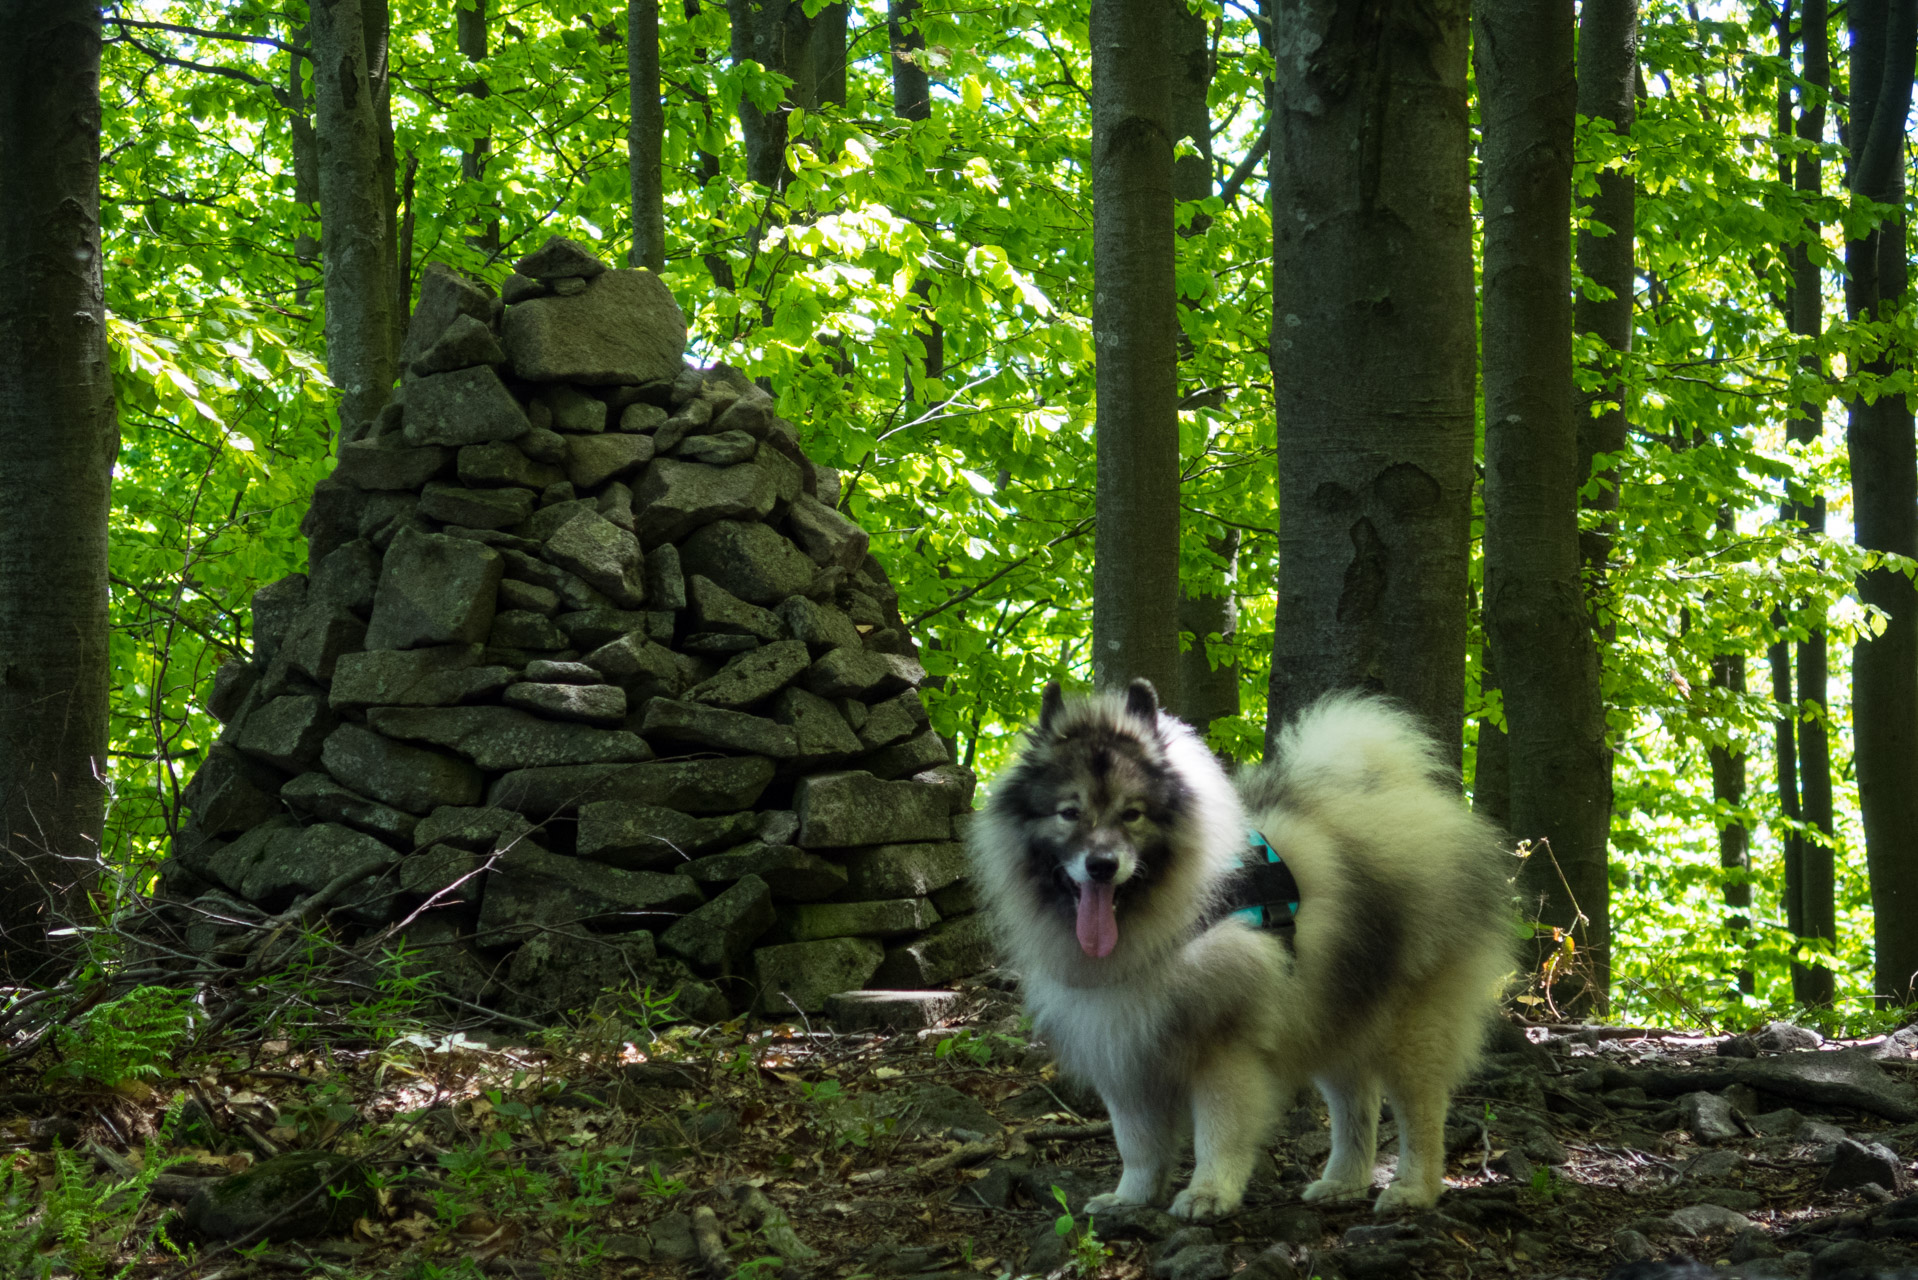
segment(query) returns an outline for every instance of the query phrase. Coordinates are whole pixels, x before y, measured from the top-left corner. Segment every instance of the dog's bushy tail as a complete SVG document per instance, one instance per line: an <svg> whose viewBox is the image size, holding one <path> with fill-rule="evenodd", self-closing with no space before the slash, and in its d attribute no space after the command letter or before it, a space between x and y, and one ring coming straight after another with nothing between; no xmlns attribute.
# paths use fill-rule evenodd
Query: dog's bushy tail
<svg viewBox="0 0 1918 1280"><path fill-rule="evenodd" d="M1346 691L1321 698L1283 730L1257 784L1260 789L1283 788L1289 801L1309 801L1315 793L1335 792L1344 795L1380 789L1434 788L1456 791L1456 775L1437 744L1413 714L1381 696Z"/></svg>

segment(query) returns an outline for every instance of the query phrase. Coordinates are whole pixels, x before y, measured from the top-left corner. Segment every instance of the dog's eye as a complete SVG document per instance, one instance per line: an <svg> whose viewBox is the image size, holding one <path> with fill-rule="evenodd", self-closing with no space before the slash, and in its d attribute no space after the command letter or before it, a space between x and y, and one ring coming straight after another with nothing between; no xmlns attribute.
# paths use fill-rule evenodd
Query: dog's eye
<svg viewBox="0 0 1918 1280"><path fill-rule="evenodd" d="M1058 816L1068 821L1077 822L1081 816L1081 809L1076 805L1065 805L1058 810Z"/></svg>
<svg viewBox="0 0 1918 1280"><path fill-rule="evenodd" d="M1137 807L1128 807L1121 815L1121 821L1128 824L1140 820L1144 815L1143 810Z"/></svg>

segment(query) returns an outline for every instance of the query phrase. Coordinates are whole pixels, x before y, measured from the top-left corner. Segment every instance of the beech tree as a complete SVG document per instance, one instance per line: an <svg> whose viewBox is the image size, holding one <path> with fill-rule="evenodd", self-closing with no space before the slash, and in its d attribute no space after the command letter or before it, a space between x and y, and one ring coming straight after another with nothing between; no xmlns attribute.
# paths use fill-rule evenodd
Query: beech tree
<svg viewBox="0 0 1918 1280"><path fill-rule="evenodd" d="M663 269L665 257L664 182L662 155L665 121L660 92L660 41L658 0L629 0L627 11L627 64L630 98L628 150L633 232L631 263L657 272Z"/></svg>
<svg viewBox="0 0 1918 1280"><path fill-rule="evenodd" d="M97 5L81 0L3 0L0 4L0 157L8 176L0 188L0 449L7 461L0 469L0 975L15 981L41 976L58 957L48 926L77 918L100 861L108 746L108 523L110 478L118 440L104 300L99 194L101 16Z"/></svg>
<svg viewBox="0 0 1918 1280"><path fill-rule="evenodd" d="M1279 565L1266 735L1268 748L1286 721L1328 689L1379 688L1411 704L1454 752L1462 733L1475 371L1467 125L1465 0L1359 9L1331 0L1279 0L1274 9L1277 57L1270 176L1274 256L1271 357L1278 421Z"/></svg>

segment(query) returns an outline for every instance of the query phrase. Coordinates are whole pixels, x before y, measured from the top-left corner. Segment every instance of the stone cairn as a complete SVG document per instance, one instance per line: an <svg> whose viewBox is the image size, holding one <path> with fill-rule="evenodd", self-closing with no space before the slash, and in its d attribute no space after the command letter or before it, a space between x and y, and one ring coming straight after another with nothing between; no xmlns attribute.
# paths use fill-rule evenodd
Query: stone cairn
<svg viewBox="0 0 1918 1280"><path fill-rule="evenodd" d="M960 844L976 781L931 728L917 689L926 676L868 536L837 510L839 476L807 458L768 393L728 366L686 367L684 317L667 287L647 270L612 270L575 243L557 237L518 263L499 297L441 266L428 267L402 354L403 386L377 420L349 430L304 522L311 570L265 586L254 597L254 653L219 670L206 704L226 727L188 786L160 897L192 952L229 955L260 921L326 912L350 932L398 924L446 994L529 1018L587 1004L607 985L649 983L694 1018L823 1011L834 994L869 987L928 989L985 966L989 955Z"/></svg>

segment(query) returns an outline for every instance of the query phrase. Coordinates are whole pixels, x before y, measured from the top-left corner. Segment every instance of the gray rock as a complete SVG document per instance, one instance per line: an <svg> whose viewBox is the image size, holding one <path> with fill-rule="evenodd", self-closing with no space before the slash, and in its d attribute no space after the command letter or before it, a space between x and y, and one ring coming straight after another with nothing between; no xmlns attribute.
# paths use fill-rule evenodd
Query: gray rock
<svg viewBox="0 0 1918 1280"><path fill-rule="evenodd" d="M786 638L789 633L785 624L774 612L743 601L703 575L693 575L686 584L696 628L700 631L737 633L768 641Z"/></svg>
<svg viewBox="0 0 1918 1280"><path fill-rule="evenodd" d="M664 409L649 403L636 402L623 407L618 420L617 429L629 433L647 433L655 431L668 417Z"/></svg>
<svg viewBox="0 0 1918 1280"><path fill-rule="evenodd" d="M657 952L652 934L642 931L596 935L574 926L532 936L514 955L506 976L505 1008L524 1017L549 1017L560 1012L592 1010L602 992L611 989L641 985L648 976Z"/></svg>
<svg viewBox="0 0 1918 1280"><path fill-rule="evenodd" d="M477 486L510 485L541 489L564 478L564 474L558 467L531 458L523 449L532 436L531 432L518 443L494 442L467 445L458 451L457 474L462 483Z"/></svg>
<svg viewBox="0 0 1918 1280"><path fill-rule="evenodd" d="M1847 1138L1836 1143L1832 1162L1820 1185L1824 1191L1844 1191L1874 1183L1892 1193L1902 1193L1911 1183L1902 1160L1882 1143L1865 1143Z"/></svg>
<svg viewBox="0 0 1918 1280"><path fill-rule="evenodd" d="M951 812L957 817L971 809L978 782L977 774L959 764L948 763L911 775L913 781L939 790L946 795ZM960 835L955 824L955 838Z"/></svg>
<svg viewBox="0 0 1918 1280"><path fill-rule="evenodd" d="M410 366L414 376L424 376L481 365L499 365L505 362L505 353L496 336L484 321L469 315L461 315L452 322L428 351Z"/></svg>
<svg viewBox="0 0 1918 1280"><path fill-rule="evenodd" d="M278 654L291 669L319 682L329 682L342 658L362 648L369 626L348 609L315 600L298 614Z"/></svg>
<svg viewBox="0 0 1918 1280"><path fill-rule="evenodd" d="M762 840L731 847L725 852L695 859L678 866L678 871L709 889L728 884L751 874L765 881L779 900L787 902L811 902L829 898L847 889L846 869L820 856L788 844L772 843Z"/></svg>
<svg viewBox="0 0 1918 1280"><path fill-rule="evenodd" d="M511 668L478 665L484 649L475 643L402 650L378 650L341 655L334 672L328 703L335 709L356 711L376 706L446 706L498 692L517 678Z"/></svg>
<svg viewBox="0 0 1918 1280"><path fill-rule="evenodd" d="M863 562L869 552L869 536L845 515L802 492L791 504L787 521L794 540L818 565L843 567L850 572Z"/></svg>
<svg viewBox="0 0 1918 1280"><path fill-rule="evenodd" d="M844 612L832 606L816 602L804 596L793 596L780 603L775 612L789 628L792 635L806 643L816 658L836 648L860 649L861 640L854 623Z"/></svg>
<svg viewBox="0 0 1918 1280"><path fill-rule="evenodd" d="M994 949L985 918L976 914L941 922L919 938L888 950L881 966L875 973L875 985L903 989L943 986L958 978L985 970L994 962Z"/></svg>
<svg viewBox="0 0 1918 1280"><path fill-rule="evenodd" d="M800 846L810 848L846 847L900 841L948 839L952 827L945 797L936 789L909 781L882 781L865 772L850 771L815 775L800 780L796 788L796 809L801 819Z"/></svg>
<svg viewBox="0 0 1918 1280"><path fill-rule="evenodd" d="M671 640L673 616L666 614L661 624L657 610L625 610L603 606L591 609L568 611L556 620L574 646L587 651L596 649L629 635L636 636L636 643L648 640Z"/></svg>
<svg viewBox="0 0 1918 1280"><path fill-rule="evenodd" d="M977 1100L947 1084L935 1081L920 1081L887 1090L879 1099L880 1114L897 1117L899 1132L908 1135L943 1135L955 1128L985 1136L996 1136L1004 1131L1004 1125Z"/></svg>
<svg viewBox="0 0 1918 1280"><path fill-rule="evenodd" d="M1734 1140L1742 1136L1742 1131L1733 1118L1731 1104L1723 1097L1713 1093L1695 1092L1679 1098L1680 1110L1685 1114L1687 1126L1699 1140L1707 1142L1721 1142Z"/></svg>
<svg viewBox="0 0 1918 1280"><path fill-rule="evenodd" d="M677 547L670 544L662 544L647 553L643 572L648 600L655 610L682 610L688 606L687 590ZM668 637L655 636L655 640Z"/></svg>
<svg viewBox="0 0 1918 1280"><path fill-rule="evenodd" d="M526 520L533 513L534 495L529 489L517 487L493 488L469 488L457 485L429 484L421 494L420 513L446 523L485 529L503 529Z"/></svg>
<svg viewBox="0 0 1918 1280"><path fill-rule="evenodd" d="M338 725L338 717L331 712L322 697L311 695L294 695L272 699L259 706L248 715L234 743L239 749L289 772L298 772L316 760L326 736Z"/></svg>
<svg viewBox="0 0 1918 1280"><path fill-rule="evenodd" d="M1222 1280L1231 1273L1227 1245L1206 1243L1195 1244L1164 1256L1152 1265L1152 1273L1156 1280Z"/></svg>
<svg viewBox="0 0 1918 1280"><path fill-rule="evenodd" d="M250 828L279 813L278 793L281 775L270 767L247 758L229 745L214 745L182 794L182 803L208 836L217 836Z"/></svg>
<svg viewBox="0 0 1918 1280"><path fill-rule="evenodd" d="M345 1234L355 1220L378 1209L365 1168L350 1157L327 1151L303 1150L277 1155L230 1176L208 1180L186 1203L181 1218L192 1233L209 1240L290 1240L326 1234Z"/></svg>
<svg viewBox="0 0 1918 1280"><path fill-rule="evenodd" d="M434 843L444 843L488 854L498 848L510 848L536 830L523 816L510 810L480 806L446 806L437 809L420 821L415 831L415 846L421 848Z"/></svg>
<svg viewBox="0 0 1918 1280"><path fill-rule="evenodd" d="M342 724L326 740L320 757L329 774L357 792L415 814L425 814L442 805L472 805L478 802L483 788L479 770L466 761L441 753L395 742L361 726Z"/></svg>
<svg viewBox="0 0 1918 1280"><path fill-rule="evenodd" d="M669 809L625 801L600 801L580 806L577 844L578 856L629 869L675 869L707 852L731 847L752 836L755 814L735 813L702 819Z"/></svg>
<svg viewBox="0 0 1918 1280"><path fill-rule="evenodd" d="M934 842L884 844L854 850L844 857L851 895L857 899L923 898L960 880L968 871L964 845L951 841Z"/></svg>
<svg viewBox="0 0 1918 1280"><path fill-rule="evenodd" d="M781 914L792 940L803 942L837 937L862 936L889 939L920 932L939 922L939 915L928 900L920 899L805 904L783 908Z"/></svg>
<svg viewBox="0 0 1918 1280"><path fill-rule="evenodd" d="M245 899L273 911L285 907L297 893L313 893L339 876L355 870L367 876L397 861L397 854L379 839L339 824L326 823L305 827L266 824L229 845L209 860L209 871Z"/></svg>
<svg viewBox="0 0 1918 1280"><path fill-rule="evenodd" d="M923 707L919 705L916 691L908 690L906 694L874 704L866 708L863 720L856 732L861 747L868 751L874 751L901 741L913 735L924 719ZM920 712L916 718L912 712L915 708ZM901 699L912 699L910 705Z"/></svg>
<svg viewBox="0 0 1918 1280"><path fill-rule="evenodd" d="M607 265L583 246L568 237L553 234L539 248L514 263L515 274L547 283L563 278L594 278L607 271Z"/></svg>
<svg viewBox="0 0 1918 1280"><path fill-rule="evenodd" d="M374 599L380 568L380 558L371 543L362 538L348 542L329 553L315 568L309 584L309 601L317 601L329 606L360 612L370 609Z"/></svg>
<svg viewBox="0 0 1918 1280"><path fill-rule="evenodd" d="M597 670L582 662L539 659L528 663L525 673L527 681L538 683L552 683L576 685L603 685L602 676Z"/></svg>
<svg viewBox="0 0 1918 1280"><path fill-rule="evenodd" d="M954 917L978 910L981 904L976 885L967 880L962 880L930 894L930 900L943 917Z"/></svg>
<svg viewBox="0 0 1918 1280"><path fill-rule="evenodd" d="M524 412L492 368L481 366L416 378L407 385L404 436L406 444L462 446L491 441L510 441L523 435L532 427Z"/></svg>
<svg viewBox="0 0 1918 1280"><path fill-rule="evenodd" d="M796 1010L805 1013L822 1012L832 994L863 987L880 965L884 954L880 943L861 938L838 938L829 940L762 947L753 952L754 974L759 993L756 1009L770 1016L782 1016Z"/></svg>
<svg viewBox="0 0 1918 1280"><path fill-rule="evenodd" d="M567 451L567 476L578 489L596 489L610 480L632 474L652 459L654 450L651 436L615 434L574 439ZM631 510L632 495L628 490L627 505Z"/></svg>
<svg viewBox="0 0 1918 1280"><path fill-rule="evenodd" d="M604 593L617 605L634 608L644 602L641 549L636 537L592 510L583 510L569 519L546 539L545 558L578 575L583 580Z"/></svg>
<svg viewBox="0 0 1918 1280"><path fill-rule="evenodd" d="M680 543L682 565L688 574L703 574L739 598L755 604L771 606L807 589L818 570L812 560L769 525L725 519L703 524Z"/></svg>
<svg viewBox="0 0 1918 1280"><path fill-rule="evenodd" d="M256 686L267 669L265 664L237 658L226 661L216 670L212 686L206 694L203 703L206 710L223 724L230 722Z"/></svg>
<svg viewBox="0 0 1918 1280"><path fill-rule="evenodd" d="M1718 1205L1700 1204L1679 1209L1669 1215L1669 1221L1681 1233L1688 1236L1698 1236L1739 1231L1750 1228L1753 1224L1750 1219L1741 1214Z"/></svg>
<svg viewBox="0 0 1918 1280"><path fill-rule="evenodd" d="M635 632L620 637L585 655L585 662L628 690L630 701L637 701L646 697L675 695L684 689L684 673L679 659L669 650Z"/></svg>
<svg viewBox="0 0 1918 1280"><path fill-rule="evenodd" d="M708 632L689 634L679 646L682 653L702 657L715 657L723 660L760 647L761 641L749 635Z"/></svg>
<svg viewBox="0 0 1918 1280"><path fill-rule="evenodd" d="M826 1007L827 1014L841 1031L877 1030L882 1031L915 1031L930 1027L956 1011L957 993L946 991L880 991L843 991L830 997ZM1098 1225L1103 1238L1131 1238L1111 1235L1103 1218ZM1160 1214L1170 1223L1169 1215Z"/></svg>
<svg viewBox="0 0 1918 1280"><path fill-rule="evenodd" d="M362 490L373 491L415 490L441 473L453 459L450 451L439 446L407 447L393 436L378 441L362 439L342 445L333 475L335 479Z"/></svg>
<svg viewBox="0 0 1918 1280"><path fill-rule="evenodd" d="M528 299L506 309L502 325L504 344L517 375L530 381L563 381L587 385L640 384L671 381L680 370L686 330L684 317L668 289L649 270L609 270L592 279L585 290L571 297L555 296Z"/></svg>
<svg viewBox="0 0 1918 1280"><path fill-rule="evenodd" d="M1795 1133L1804 1122L1804 1117L1794 1110L1786 1108L1749 1116L1746 1122L1753 1132L1763 1136L1788 1137Z"/></svg>
<svg viewBox="0 0 1918 1280"><path fill-rule="evenodd" d="M543 683L526 682L509 687L503 696L509 706L557 719L605 727L619 724L626 711L626 695L619 687L605 684Z"/></svg>
<svg viewBox="0 0 1918 1280"><path fill-rule="evenodd" d="M721 468L669 458L654 458L634 488L636 533L645 548L677 541L696 528L716 520L763 519L772 512L777 499L773 478L765 469L750 463Z"/></svg>
<svg viewBox="0 0 1918 1280"><path fill-rule="evenodd" d="M445 913L430 913L411 922L396 936L395 944L404 947L405 957L400 964L403 973L423 979L428 989L471 1003L482 1001L494 992L493 966L479 958L459 925Z"/></svg>
<svg viewBox="0 0 1918 1280"><path fill-rule="evenodd" d="M668 928L659 939L665 949L709 970L729 970L745 957L754 942L776 923L771 891L759 877L748 875Z"/></svg>
<svg viewBox="0 0 1918 1280"><path fill-rule="evenodd" d="M853 698L873 703L916 687L926 679L924 669L916 661L896 655L851 648L836 648L821 656L807 672L801 684L808 690L825 698Z"/></svg>
<svg viewBox="0 0 1918 1280"><path fill-rule="evenodd" d="M543 819L549 815L574 813L582 804L605 800L623 800L696 814L718 814L750 809L776 772L772 761L757 757L731 757L715 759L654 762L636 765L596 765L527 769L505 774L489 790L488 803Z"/></svg>
<svg viewBox="0 0 1918 1280"><path fill-rule="evenodd" d="M525 840L495 859L483 893L477 936L481 946L499 945L548 927L592 923L619 930L661 926L702 904L703 896L694 883L683 877L647 872L624 871L593 862L552 854Z"/></svg>
<svg viewBox="0 0 1918 1280"><path fill-rule="evenodd" d="M1629 1228L1623 1228L1614 1232L1611 1240L1613 1252L1621 1261L1629 1263L1651 1260L1655 1255L1655 1250L1649 1238L1640 1232Z"/></svg>
<svg viewBox="0 0 1918 1280"><path fill-rule="evenodd" d="M487 291L462 277L443 263L429 262L421 273L418 297L400 354L401 364L410 365L426 356L458 317L468 316L485 323L493 312L493 301Z"/></svg>
<svg viewBox="0 0 1918 1280"><path fill-rule="evenodd" d="M341 785L325 773L314 771L296 776L281 789L280 796L287 804L300 812L325 821L341 823L370 833L394 844L409 843L420 818L365 797Z"/></svg>
<svg viewBox="0 0 1918 1280"><path fill-rule="evenodd" d="M1849 1050L1790 1054L1780 1057L1739 1062L1734 1067L1740 1082L1777 1096L1831 1106L1855 1107L1903 1124L1918 1120L1918 1106L1909 1087L1891 1079L1871 1057L1869 1050Z"/></svg>
<svg viewBox="0 0 1918 1280"><path fill-rule="evenodd" d="M634 763L651 759L653 753L644 741L629 732L600 730L582 724L555 722L510 707L473 706L448 708L373 708L366 717L371 728L390 738L424 742L456 751L489 772L547 766L610 763Z"/></svg>
<svg viewBox="0 0 1918 1280"><path fill-rule="evenodd" d="M553 430L561 432L596 434L605 431L607 416L606 402L567 384L554 384L543 388L539 394L539 401L548 409Z"/></svg>
<svg viewBox="0 0 1918 1280"><path fill-rule="evenodd" d="M481 886L479 877L486 860L483 854L448 844L433 844L403 858L398 865L399 886L406 893L429 897L447 890L453 891L439 901L441 906L454 902L477 902Z"/></svg>
<svg viewBox="0 0 1918 1280"><path fill-rule="evenodd" d="M687 743L781 759L791 759L797 752L794 730L775 721L691 702L656 697L647 703L640 731L648 740Z"/></svg>
<svg viewBox="0 0 1918 1280"><path fill-rule="evenodd" d="M405 529L394 540L385 558L366 638L367 649L406 649L450 643L469 644L484 641L491 627L503 565L501 554L469 540Z"/></svg>
<svg viewBox="0 0 1918 1280"><path fill-rule="evenodd" d="M1823 1045L1824 1037L1816 1031L1783 1021L1772 1021L1762 1030L1751 1037L1754 1048L1762 1052L1777 1053L1816 1049Z"/></svg>
<svg viewBox="0 0 1918 1280"><path fill-rule="evenodd" d="M839 764L860 751L860 743L842 715L831 703L803 690L790 687L779 692L772 706L773 719L791 727L795 733L796 757L803 764L814 766Z"/></svg>
<svg viewBox="0 0 1918 1280"><path fill-rule="evenodd" d="M541 613L524 610L503 610L495 613L487 639L490 648L529 651L555 651L567 647L568 637L550 618Z"/></svg>
<svg viewBox="0 0 1918 1280"><path fill-rule="evenodd" d="M495 627L502 612L525 611L548 617L558 612L560 602L557 593L543 587L511 578L503 578L498 589L498 611L495 616Z"/></svg>
<svg viewBox="0 0 1918 1280"><path fill-rule="evenodd" d="M690 461L716 466L725 466L751 461L758 450L758 440L743 431L726 431L715 434L694 435L683 438L674 451L674 456Z"/></svg>
<svg viewBox="0 0 1918 1280"><path fill-rule="evenodd" d="M807 669L810 657L804 644L794 639L767 644L733 658L717 673L686 692L688 700L733 710L740 710L771 697Z"/></svg>
<svg viewBox="0 0 1918 1280"><path fill-rule="evenodd" d="M1703 1151L1687 1161L1684 1167L1684 1177L1688 1182L1711 1182L1735 1178L1742 1173L1746 1164L1744 1156L1735 1150L1721 1149Z"/></svg>

